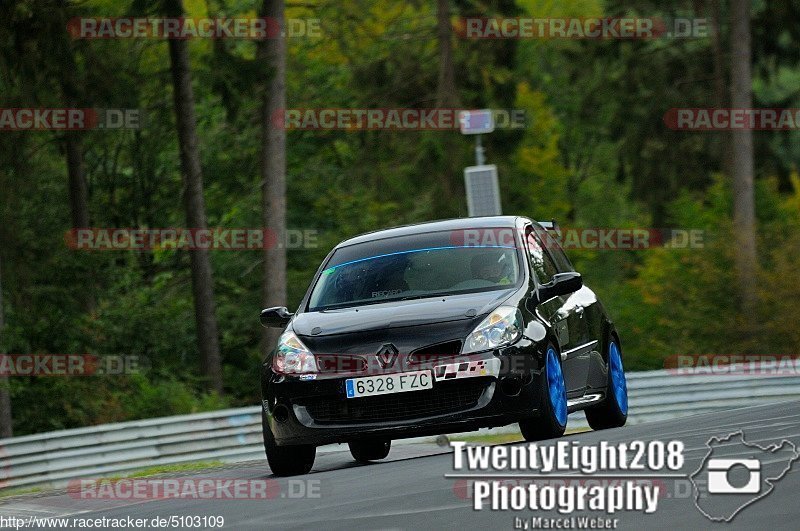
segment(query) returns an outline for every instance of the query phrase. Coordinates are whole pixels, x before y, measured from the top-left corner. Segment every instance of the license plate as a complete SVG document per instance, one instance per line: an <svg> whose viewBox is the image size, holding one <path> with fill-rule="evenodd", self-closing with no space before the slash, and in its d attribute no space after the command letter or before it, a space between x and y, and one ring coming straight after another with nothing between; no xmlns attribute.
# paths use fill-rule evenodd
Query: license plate
<svg viewBox="0 0 800 531"><path fill-rule="evenodd" d="M353 398L376 395L396 393L429 389L433 389L433 379L430 371L419 371L387 375L346 379L346 392L347 398Z"/></svg>

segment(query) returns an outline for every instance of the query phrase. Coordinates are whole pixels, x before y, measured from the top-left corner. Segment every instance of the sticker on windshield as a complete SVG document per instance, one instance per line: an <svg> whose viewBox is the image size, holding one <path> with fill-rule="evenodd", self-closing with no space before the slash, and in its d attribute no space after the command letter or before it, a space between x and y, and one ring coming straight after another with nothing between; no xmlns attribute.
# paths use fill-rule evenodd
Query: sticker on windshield
<svg viewBox="0 0 800 531"><path fill-rule="evenodd" d="M372 298L385 297L397 294L402 292L404 290L398 289L393 289L395 290L391 290L373 291L371 297Z"/></svg>

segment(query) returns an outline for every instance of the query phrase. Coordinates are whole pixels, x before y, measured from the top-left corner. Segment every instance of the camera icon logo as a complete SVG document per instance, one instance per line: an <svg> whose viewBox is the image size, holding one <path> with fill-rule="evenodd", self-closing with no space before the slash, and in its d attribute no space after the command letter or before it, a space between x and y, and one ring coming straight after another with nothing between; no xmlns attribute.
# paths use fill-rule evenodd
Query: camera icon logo
<svg viewBox="0 0 800 531"><path fill-rule="evenodd" d="M716 459L709 459L707 464L708 474L708 494L759 494L761 487L761 463L756 459L743 459L737 458L725 459L720 458ZM747 483L741 486L734 486L730 480L730 473L736 467L744 467L749 473L749 477Z"/></svg>
<svg viewBox="0 0 800 531"><path fill-rule="evenodd" d="M711 436L706 444L708 451L696 470L688 476L694 487L694 502L699 511L712 522L730 522L742 510L769 495L800 458L800 452L793 442L786 439L776 440L764 446L746 441L743 432L740 430L724 436Z"/></svg>

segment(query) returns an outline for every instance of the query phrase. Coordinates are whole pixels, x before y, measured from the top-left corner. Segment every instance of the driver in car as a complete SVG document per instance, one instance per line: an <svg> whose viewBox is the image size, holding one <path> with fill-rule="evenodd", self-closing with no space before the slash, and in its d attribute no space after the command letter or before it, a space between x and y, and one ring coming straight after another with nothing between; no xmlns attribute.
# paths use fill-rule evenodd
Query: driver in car
<svg viewBox="0 0 800 531"><path fill-rule="evenodd" d="M471 269L473 278L480 279L500 285L505 285L513 283L509 277L509 269L508 265L505 261L506 257L505 253L498 255L498 253L484 253L473 258L471 262Z"/></svg>

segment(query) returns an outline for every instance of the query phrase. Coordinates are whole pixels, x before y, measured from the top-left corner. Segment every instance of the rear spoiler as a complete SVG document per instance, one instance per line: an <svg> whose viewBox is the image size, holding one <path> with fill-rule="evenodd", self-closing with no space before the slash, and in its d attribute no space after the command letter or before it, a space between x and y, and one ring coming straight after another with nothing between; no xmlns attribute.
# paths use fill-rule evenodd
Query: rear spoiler
<svg viewBox="0 0 800 531"><path fill-rule="evenodd" d="M549 221L538 221L538 224L543 228L548 231L553 231L559 233L560 233L560 229L555 220L553 219Z"/></svg>
<svg viewBox="0 0 800 531"><path fill-rule="evenodd" d="M538 221L538 223L547 233L549 238L555 238L556 240L560 239L562 235L560 228L554 219L548 221Z"/></svg>

